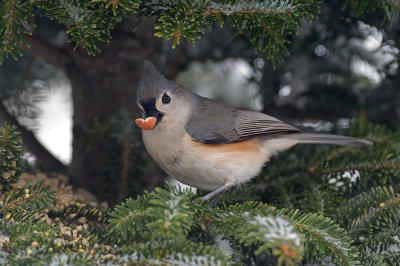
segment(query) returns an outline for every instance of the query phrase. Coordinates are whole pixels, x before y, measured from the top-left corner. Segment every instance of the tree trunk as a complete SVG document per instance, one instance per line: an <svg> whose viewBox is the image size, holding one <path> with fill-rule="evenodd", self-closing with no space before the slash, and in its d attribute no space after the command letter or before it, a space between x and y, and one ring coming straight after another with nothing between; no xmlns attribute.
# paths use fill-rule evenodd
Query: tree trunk
<svg viewBox="0 0 400 266"><path fill-rule="evenodd" d="M101 53L94 57L86 55L84 50L71 54L75 60L66 69L67 75L71 81L74 113L73 118L73 150L72 159L69 169L69 173L75 185L85 187L101 198L102 189L100 175L106 162L107 140L111 130L107 129L95 132L95 138L88 135L88 130L96 129L96 125L107 124L111 118L119 112L120 108L125 108L133 114L137 114L136 103L136 88L140 72L144 59L149 59L156 63L161 57L161 41L153 37L152 25L142 25L139 31L132 33L130 26L126 29L122 25L113 32L113 38L111 42L103 47ZM150 184L160 184L159 176L148 176L146 181ZM115 176L115 182L121 182L121 176ZM88 138L91 138L92 145L88 146ZM126 171L120 174L126 178Z"/></svg>

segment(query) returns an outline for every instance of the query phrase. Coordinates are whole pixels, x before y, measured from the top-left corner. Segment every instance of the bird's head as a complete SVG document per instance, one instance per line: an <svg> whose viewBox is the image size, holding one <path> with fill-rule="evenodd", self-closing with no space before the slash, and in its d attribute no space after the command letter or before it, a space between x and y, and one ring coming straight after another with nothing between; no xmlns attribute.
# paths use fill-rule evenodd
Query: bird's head
<svg viewBox="0 0 400 266"><path fill-rule="evenodd" d="M183 110L183 105L185 104L184 97L186 90L176 83L166 78L161 74L159 72L151 62L145 61L144 66L139 81L137 92L137 104L142 113L142 117L135 120L136 124L143 130L151 130L157 126L165 117L181 117Z"/></svg>

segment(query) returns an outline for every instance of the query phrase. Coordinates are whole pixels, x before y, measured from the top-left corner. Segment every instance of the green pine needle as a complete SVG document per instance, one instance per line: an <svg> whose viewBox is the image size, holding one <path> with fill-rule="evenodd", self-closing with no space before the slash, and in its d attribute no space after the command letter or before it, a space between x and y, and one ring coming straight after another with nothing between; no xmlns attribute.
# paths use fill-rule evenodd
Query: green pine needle
<svg viewBox="0 0 400 266"><path fill-rule="evenodd" d="M353 240L348 235L344 229L337 225L337 223L331 219L314 213L306 214L302 214L297 211L284 211L288 216L289 219L294 223L296 228L306 236L305 251L306 256L310 261L321 260L326 257L331 257L332 262L337 263L340 265L350 265L359 264L359 255L356 248L352 246Z"/></svg>
<svg viewBox="0 0 400 266"><path fill-rule="evenodd" d="M23 221L33 219L37 221L40 220L41 216L47 212L52 208L52 201L54 201L54 196L55 192L50 190L48 186L43 186L43 181L40 181L33 185L28 185L20 189L14 189L4 194L4 198L2 206L0 208L0 212L6 220L13 218L14 220Z"/></svg>

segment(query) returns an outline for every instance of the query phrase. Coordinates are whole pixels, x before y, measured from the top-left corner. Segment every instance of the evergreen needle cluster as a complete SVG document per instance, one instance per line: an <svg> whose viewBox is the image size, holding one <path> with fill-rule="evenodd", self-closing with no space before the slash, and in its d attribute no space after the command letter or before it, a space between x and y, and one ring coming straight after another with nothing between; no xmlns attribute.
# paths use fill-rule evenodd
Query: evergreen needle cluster
<svg viewBox="0 0 400 266"><path fill-rule="evenodd" d="M69 36L69 42L75 43L75 48L82 47L87 50L88 54L93 55L100 51L99 42L109 42L111 38L110 32L118 22L131 15L135 15L139 19L139 23L147 19L154 19L155 36L172 39L172 48L180 44L182 38L193 44L201 37L207 27L217 24L222 25L227 24L236 30L237 34L245 34L253 44L256 50L265 53L268 58L280 61L284 55L288 54L287 46L291 35L299 30L301 21L306 20L310 21L318 12L323 0L274 0L246 1L242 0L226 1L197 0L167 1L117 0L63 0L59 1L43 0L0 0L0 65L9 55L15 58L21 54L18 45L30 45L25 38L32 34L35 24L35 15L41 15L57 21L66 27L66 32ZM384 10L388 18L392 19L398 12L400 8L398 1L381 0L377 1L357 1L347 0L342 2L344 7L349 6L359 13L378 10Z"/></svg>
<svg viewBox="0 0 400 266"><path fill-rule="evenodd" d="M151 265L165 264L176 265L234 265L253 264L276 265L296 265L310 263L333 263L339 265L396 265L400 259L399 244L400 195L398 190L400 181L400 132L393 133L380 126L364 123L355 123L347 132L358 137L366 137L374 141L375 146L356 149L341 147L320 147L308 160L300 148L275 159L257 179L242 191L233 191L211 211L206 203L202 204L199 195L168 184L166 189L158 188L134 199L130 198L108 211L92 207L84 202L65 205L63 210L55 208L60 193L53 192L41 182L20 188L13 188L2 195L0 209L0 248L0 259L12 264L47 265L71 264L78 265L122 265L126 264ZM236 195L236 203L229 203L230 195ZM0 128L2 133L11 128L6 125ZM248 200L250 195L258 200L254 201Z"/></svg>

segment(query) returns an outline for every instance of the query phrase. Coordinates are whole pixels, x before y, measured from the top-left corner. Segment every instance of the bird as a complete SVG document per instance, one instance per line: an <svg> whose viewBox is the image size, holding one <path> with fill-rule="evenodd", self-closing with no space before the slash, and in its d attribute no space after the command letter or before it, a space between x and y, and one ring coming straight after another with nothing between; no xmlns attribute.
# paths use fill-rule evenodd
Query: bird
<svg viewBox="0 0 400 266"><path fill-rule="evenodd" d="M162 75L152 63L146 60L142 69L138 82L136 103L143 116L135 120L136 124L142 129L142 138L147 151L160 167L170 176L184 184L211 192L202 197L202 202L209 200L209 207L213 207L224 193L230 188L247 182L257 175L266 162L274 155L288 149L297 144L328 144L357 146L372 145L370 141L362 139L338 135L309 133L303 133L297 128L264 113L232 107L211 99L200 96Z"/></svg>

